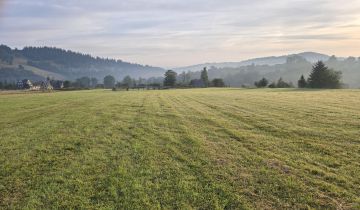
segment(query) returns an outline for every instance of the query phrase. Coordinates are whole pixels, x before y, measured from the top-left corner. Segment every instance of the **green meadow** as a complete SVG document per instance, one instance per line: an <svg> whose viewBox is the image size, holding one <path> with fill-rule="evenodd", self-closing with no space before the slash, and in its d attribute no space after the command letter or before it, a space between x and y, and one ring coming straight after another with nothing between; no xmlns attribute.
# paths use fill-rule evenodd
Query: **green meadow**
<svg viewBox="0 0 360 210"><path fill-rule="evenodd" d="M105 90L41 93L4 92L0 94L0 209L360 209L360 90L237 89L218 89L165 90L149 91L115 91Z"/></svg>

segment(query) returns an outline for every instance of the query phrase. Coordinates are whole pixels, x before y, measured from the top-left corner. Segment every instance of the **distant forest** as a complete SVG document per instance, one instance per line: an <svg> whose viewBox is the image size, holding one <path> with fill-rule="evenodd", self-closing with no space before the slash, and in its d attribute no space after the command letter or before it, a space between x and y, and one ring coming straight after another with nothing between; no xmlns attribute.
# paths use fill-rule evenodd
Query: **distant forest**
<svg viewBox="0 0 360 210"><path fill-rule="evenodd" d="M84 77L96 78L101 82L105 76L109 75L113 76L117 81L121 81L127 76L136 79L146 79L148 83L160 82L164 79L165 69L143 65L129 63L121 60L110 59L95 57L89 55L51 47L26 47L21 50L16 49L12 49L4 45L0 45L0 81L14 82L21 79L40 80L49 77L54 79L75 81L79 78ZM221 77L227 86L237 87L246 86L254 86L254 82L258 81L262 78L267 78L270 82L275 82L280 78L289 83L297 84L300 75L308 75L315 64L299 54L297 55L285 56L284 63L280 64L274 64L269 60L259 60L257 64L245 65L237 67L212 67L208 68L209 81ZM342 81L345 87L360 88L360 58L351 57L347 58L326 57L322 56L325 65L332 69L342 72ZM200 78L202 67L195 71L178 72L177 81L189 84L191 80ZM268 64L260 64L262 61L270 63Z"/></svg>
<svg viewBox="0 0 360 210"><path fill-rule="evenodd" d="M223 78L226 85L234 87L249 86L253 86L253 83L264 77L268 79L270 82L274 82L281 78L285 81L297 84L300 75L307 75L311 72L313 64L300 56L294 55L287 58L286 63L273 65L250 65L233 68L219 68L213 67L209 68L208 73L210 79L219 78ZM330 68L342 72L342 81L345 87L360 88L360 58L351 57L344 59L339 59L332 55L329 59L323 62ZM201 71L193 72L190 77L195 78L200 77Z"/></svg>
<svg viewBox="0 0 360 210"><path fill-rule="evenodd" d="M57 79L75 80L77 78L84 76L89 76L101 79L105 76L110 74L118 78L122 78L128 75L135 77L141 76L146 77L161 76L164 74L165 70L161 68L130 63L119 60L95 57L89 55L51 47L26 47L21 50L15 49L14 50L4 45L0 45L0 79L10 81L15 79L24 79L22 78L18 78L18 75L35 79L40 77L44 78L48 76ZM27 75L24 71L28 71Z"/></svg>

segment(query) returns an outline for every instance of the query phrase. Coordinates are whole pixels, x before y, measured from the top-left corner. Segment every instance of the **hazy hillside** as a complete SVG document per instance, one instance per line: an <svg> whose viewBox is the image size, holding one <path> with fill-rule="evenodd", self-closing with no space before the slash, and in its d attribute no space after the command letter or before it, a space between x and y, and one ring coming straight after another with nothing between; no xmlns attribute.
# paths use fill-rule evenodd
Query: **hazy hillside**
<svg viewBox="0 0 360 210"><path fill-rule="evenodd" d="M95 77L102 80L104 76L111 74L118 79L121 79L127 75L129 75L134 78L142 77L143 78L162 76L165 70L161 68L130 63L119 60L101 58L56 48L42 47L26 47L20 50L10 48L4 45L0 45L0 80L15 81L19 79L28 78L33 80L37 80L42 78L51 77L57 79L65 79L72 80L84 76Z"/></svg>
<svg viewBox="0 0 360 210"><path fill-rule="evenodd" d="M0 48L0 81L6 81L11 82L26 78L33 80L39 80L49 77L56 79L67 80L74 80L82 76L95 77L101 81L105 75L113 75L119 81L128 74L133 78L138 78L163 77L165 70L160 68L129 63L120 60L106 59L56 48L42 47L26 47L20 50L14 49L1 45ZM285 80L291 82L296 85L297 81L301 75L308 76L311 70L313 63L319 60L323 60L329 67L334 69L343 73L343 82L350 87L356 88L360 87L360 60L354 57L350 57L345 59L312 52L306 52L293 55L276 56L252 59L239 62L227 63L210 63L175 69L178 72L187 71L191 71L190 76L191 80L200 78L200 70L206 66L209 67L209 75L210 79L217 78L223 78L226 84L231 86L238 87L245 85L249 86L253 85L255 81L265 77L271 81L276 81L281 77Z"/></svg>
<svg viewBox="0 0 360 210"><path fill-rule="evenodd" d="M280 77L286 81L291 82L296 86L297 82L301 75L308 76L314 63L307 60L313 59L312 61L316 60L317 57L309 57L306 59L300 55L287 56L285 63L272 65L254 65L254 64L235 67L222 67L218 68L213 66L208 69L209 79L218 78L223 78L226 84L233 87L248 86L252 86L256 80L257 81L264 77L271 81L277 81ZM360 58L351 57L344 59L333 56L323 60L327 66L337 71L342 71L342 82L347 86L353 88L360 88ZM191 72L191 78L200 78L200 70Z"/></svg>
<svg viewBox="0 0 360 210"><path fill-rule="evenodd" d="M213 67L220 68L233 68L250 65L254 64L255 65L271 65L282 64L286 63L287 59L296 55L297 55L303 58L312 63L321 60L325 61L329 59L330 56L327 55L314 52L303 52L303 53L288 55L278 56L274 56L258 58L251 59L238 62L231 62L211 63L199 64L191 66L176 68L175 67L175 71L179 72L186 71L198 71L204 67L208 67L209 68Z"/></svg>

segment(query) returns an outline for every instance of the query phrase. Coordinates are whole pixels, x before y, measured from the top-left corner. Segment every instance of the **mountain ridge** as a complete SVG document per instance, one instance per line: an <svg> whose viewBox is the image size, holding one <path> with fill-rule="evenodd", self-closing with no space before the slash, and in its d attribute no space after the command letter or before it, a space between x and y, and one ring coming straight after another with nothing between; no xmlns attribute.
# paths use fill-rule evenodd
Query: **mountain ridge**
<svg viewBox="0 0 360 210"><path fill-rule="evenodd" d="M76 80L74 79L84 76L94 77L101 80L107 75L111 75L119 80L128 75L134 78L143 77L149 78L152 77L159 77L163 75L165 71L163 68L137 64L113 59L96 57L90 55L54 47L25 47L22 49L12 49L5 45L0 45L0 79L10 81L15 81L21 79L21 75L25 72L27 77L34 79L42 79L48 77L56 79Z"/></svg>
<svg viewBox="0 0 360 210"><path fill-rule="evenodd" d="M198 64L182 67L178 67L173 69L177 72L188 71L198 71L205 67L209 68L214 67L219 68L223 68L227 67L229 68L233 68L250 65L254 64L255 65L273 65L282 64L286 63L287 58L294 56L299 56L303 58L312 63L314 63L320 60L324 60L322 61L328 60L331 56L324 54L315 52L307 51L309 52L304 52L293 54L284 55L276 56L271 56L255 58L245 60L236 62L217 62Z"/></svg>
<svg viewBox="0 0 360 210"><path fill-rule="evenodd" d="M110 75L114 76L118 82L128 75L135 79L140 78L161 81L166 70L162 68L130 63L120 60L96 57L90 55L52 47L26 47L20 50L16 49L12 49L4 45L0 45L0 82L15 82L26 78L34 81L43 80L48 77L61 80L75 80L81 77L95 77L101 82L105 76ZM285 80L295 83L300 75L308 75L312 67L313 63L319 60L323 60L329 67L343 72L344 82L352 87L358 87L360 75L358 71L360 63L360 59L350 57L346 59L342 58L330 57L329 55L313 52L302 52L302 53L277 56L273 56L250 59L238 62L208 63L173 69L179 73L185 71L192 71L190 79L196 79L200 77L200 71L205 67L209 67L209 78L223 78L226 83L232 86L251 85L255 81L265 77L273 81L281 77Z"/></svg>

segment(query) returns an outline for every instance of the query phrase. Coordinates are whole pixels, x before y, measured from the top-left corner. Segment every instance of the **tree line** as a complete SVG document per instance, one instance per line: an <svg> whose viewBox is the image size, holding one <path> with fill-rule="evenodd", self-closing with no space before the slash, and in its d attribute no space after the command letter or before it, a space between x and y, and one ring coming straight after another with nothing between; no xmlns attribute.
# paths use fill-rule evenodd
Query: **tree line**
<svg viewBox="0 0 360 210"><path fill-rule="evenodd" d="M301 75L307 78L311 71L314 64L299 56L295 55L288 58L285 63L271 65L263 64L265 65L257 64L259 65L252 64L244 66L234 67L209 67L208 70L209 77L214 78L222 78L227 85L233 87L240 87L245 86L249 87L254 86L254 82L264 78L268 79L270 84L274 81L276 82L280 77L287 82L291 82L296 86L298 80ZM332 56L327 60L322 60L325 65L330 69L341 70L342 74L342 81L347 87L356 88L360 88L360 58L351 57L347 58L339 58ZM200 77L200 71L190 73L192 78Z"/></svg>
<svg viewBox="0 0 360 210"><path fill-rule="evenodd" d="M104 88L108 89L117 88L123 88L128 90L132 88L157 87L170 88L180 87L179 88L189 87L187 88L196 87L200 87L204 88L209 87L226 87L222 78L215 78L210 81L209 78L207 68L205 68L201 71L199 79L190 79L183 73L179 76L175 71L171 70L166 71L162 83L161 82L161 78L140 79L134 79L129 76L125 76L122 80L117 82L114 76L108 75L103 78L103 84L99 83L98 79L94 77L83 77L79 78L74 81L64 81L63 85L65 89L81 89ZM312 67L312 71L307 79L302 74L298 82L298 88L328 88L330 89L342 87L341 79L342 77L342 73L329 68L321 61L319 61ZM290 88L294 87L293 83L284 81L281 77L276 81L270 83L269 80L264 77L260 80L255 82L254 85L259 88L263 88L267 87L272 88ZM16 89L16 83L9 83L0 81L0 89Z"/></svg>
<svg viewBox="0 0 360 210"><path fill-rule="evenodd" d="M0 81L0 90L13 90L17 89L17 84L13 82L7 82L6 80L4 81Z"/></svg>
<svg viewBox="0 0 360 210"><path fill-rule="evenodd" d="M298 88L305 88L332 89L341 88L343 85L341 81L342 76L342 72L334 70L326 66L324 62L318 61L313 67L308 79L306 79L303 74L298 81ZM270 88L290 88L295 86L290 82L286 82L281 78L276 82L269 83L268 79L264 77L260 80L255 82L254 85L259 88L269 87Z"/></svg>
<svg viewBox="0 0 360 210"><path fill-rule="evenodd" d="M210 81L209 78L207 69L206 67L201 71L200 76L200 78L196 79L191 79L191 77L188 73L182 72L179 76L175 71L171 70L166 71L163 85L166 87L200 87L204 88L209 87L225 87L225 84L222 78L215 78Z"/></svg>
<svg viewBox="0 0 360 210"><path fill-rule="evenodd" d="M64 88L73 89L87 89L96 88L115 89L113 90L120 89L141 88L176 88L207 87L226 87L223 79L219 78L215 78L210 81L208 75L207 70L208 69L204 68L201 73L201 77L198 79L186 79L186 75L182 74L178 75L175 71L171 70L166 71L163 78L151 78L147 79L141 78L136 79L131 77L128 75L124 77L121 81L117 81L115 77L111 75L104 76L102 83L100 83L96 78L84 77L79 78L74 81L64 81Z"/></svg>

